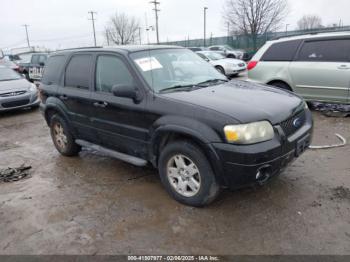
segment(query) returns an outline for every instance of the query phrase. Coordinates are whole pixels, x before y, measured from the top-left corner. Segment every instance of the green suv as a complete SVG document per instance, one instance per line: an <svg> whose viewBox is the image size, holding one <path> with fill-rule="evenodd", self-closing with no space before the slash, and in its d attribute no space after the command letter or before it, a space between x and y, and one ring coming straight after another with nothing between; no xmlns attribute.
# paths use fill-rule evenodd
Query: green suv
<svg viewBox="0 0 350 262"><path fill-rule="evenodd" d="M249 81L267 84L275 86L292 91L302 96L308 101L313 101L348 104L350 103L350 32L338 32L336 33L326 33L289 37L267 42L256 54L252 59L248 65L248 75Z"/></svg>

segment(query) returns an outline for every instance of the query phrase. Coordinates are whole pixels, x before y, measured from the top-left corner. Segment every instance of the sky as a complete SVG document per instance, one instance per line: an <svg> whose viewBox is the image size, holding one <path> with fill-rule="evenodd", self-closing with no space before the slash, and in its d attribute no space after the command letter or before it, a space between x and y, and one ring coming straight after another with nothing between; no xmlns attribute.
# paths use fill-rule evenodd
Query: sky
<svg viewBox="0 0 350 262"><path fill-rule="evenodd" d="M30 42L32 46L42 46L54 49L68 48L80 46L93 46L92 26L88 12L92 10L97 12L96 17L97 45L107 45L102 33L111 16L117 11L126 13L139 19L142 27L142 42L147 43L146 22L149 27L155 24L154 14L150 0L34 0L0 0L0 48L5 49L12 47L26 47L26 36L23 24L28 24ZM207 16L207 34L215 36L225 36L227 32L222 18L225 0L160 0L159 26L160 41L171 41L200 38L203 36L203 7L208 7ZM289 23L288 30L295 29L299 18L306 14L315 14L321 17L324 25L339 23L341 18L344 25L350 25L350 17L348 13L350 6L350 0L289 0L289 13L281 27L285 31L285 25ZM155 31L149 31L149 42L156 42L156 35Z"/></svg>

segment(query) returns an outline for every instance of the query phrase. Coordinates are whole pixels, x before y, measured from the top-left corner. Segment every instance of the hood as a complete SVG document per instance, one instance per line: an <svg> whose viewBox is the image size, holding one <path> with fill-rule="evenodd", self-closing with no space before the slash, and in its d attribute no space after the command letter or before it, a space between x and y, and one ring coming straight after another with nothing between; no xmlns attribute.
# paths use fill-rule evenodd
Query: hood
<svg viewBox="0 0 350 262"><path fill-rule="evenodd" d="M285 120L303 108L304 104L302 99L294 94L277 88L252 83L243 81L233 80L233 81L218 85L186 92L175 92L162 95L169 98L199 106L219 112L232 117L242 123L248 123L257 121L268 120L274 125L279 123Z"/></svg>
<svg viewBox="0 0 350 262"><path fill-rule="evenodd" d="M30 87L31 83L30 83L25 79L17 79L19 80L4 81L0 81L0 94L11 92L22 91L28 91Z"/></svg>

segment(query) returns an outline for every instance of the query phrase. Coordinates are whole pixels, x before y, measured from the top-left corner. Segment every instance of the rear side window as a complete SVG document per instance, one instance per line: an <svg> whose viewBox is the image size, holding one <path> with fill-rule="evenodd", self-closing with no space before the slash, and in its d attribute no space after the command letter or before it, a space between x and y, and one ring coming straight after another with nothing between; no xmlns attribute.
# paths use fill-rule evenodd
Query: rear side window
<svg viewBox="0 0 350 262"><path fill-rule="evenodd" d="M90 81L92 66L92 55L86 54L81 54L77 55L73 55L69 63L66 68L65 79L65 86L74 87L84 89L89 89L90 87Z"/></svg>
<svg viewBox="0 0 350 262"><path fill-rule="evenodd" d="M270 47L264 54L261 59L263 61L292 61L294 58L296 52L301 42L301 40L295 40L291 41L288 41L284 42L276 43L270 46Z"/></svg>
<svg viewBox="0 0 350 262"><path fill-rule="evenodd" d="M46 64L46 66L44 70L42 81L43 84L59 84L60 77L63 69L65 59L66 58L62 55L58 56L53 56L49 58Z"/></svg>
<svg viewBox="0 0 350 262"><path fill-rule="evenodd" d="M305 61L328 62L345 62L349 61L350 55L350 39L344 39L340 40L325 40L305 42L302 47L299 54L298 61Z"/></svg>
<svg viewBox="0 0 350 262"><path fill-rule="evenodd" d="M106 55L102 55L97 58L96 75L96 91L105 92L111 92L114 85L133 85L133 77L125 64L120 58L113 56Z"/></svg>

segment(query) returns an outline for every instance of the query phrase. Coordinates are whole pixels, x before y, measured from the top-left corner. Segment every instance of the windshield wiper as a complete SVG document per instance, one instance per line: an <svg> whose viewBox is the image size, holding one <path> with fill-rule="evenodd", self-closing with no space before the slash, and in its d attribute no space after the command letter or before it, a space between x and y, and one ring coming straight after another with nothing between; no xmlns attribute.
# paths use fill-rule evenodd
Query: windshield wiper
<svg viewBox="0 0 350 262"><path fill-rule="evenodd" d="M205 87L209 85L207 84L216 84L222 82L228 82L228 80L222 79L211 79L204 81L197 84L195 85L201 87Z"/></svg>
<svg viewBox="0 0 350 262"><path fill-rule="evenodd" d="M192 85L178 85L172 86L168 88L162 89L159 91L161 93L173 91L178 91L189 90L195 86L196 85L190 84Z"/></svg>

